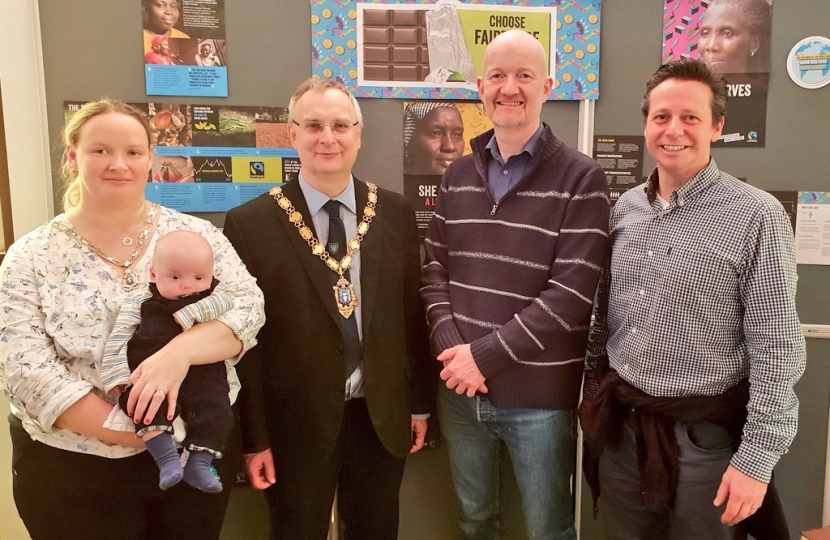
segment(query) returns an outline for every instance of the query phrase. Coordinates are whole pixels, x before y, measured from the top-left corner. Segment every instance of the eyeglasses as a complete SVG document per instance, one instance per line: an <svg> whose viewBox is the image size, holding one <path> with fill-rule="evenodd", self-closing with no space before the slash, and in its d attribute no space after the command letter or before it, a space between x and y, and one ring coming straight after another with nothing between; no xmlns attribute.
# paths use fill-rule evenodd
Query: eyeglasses
<svg viewBox="0 0 830 540"><path fill-rule="evenodd" d="M300 123L294 120L291 122L300 127L300 131L305 137L318 136L323 133L325 127L329 127L335 137L344 137L350 134L353 128L359 124L359 121L352 124L339 122L331 124L325 124L312 121Z"/></svg>

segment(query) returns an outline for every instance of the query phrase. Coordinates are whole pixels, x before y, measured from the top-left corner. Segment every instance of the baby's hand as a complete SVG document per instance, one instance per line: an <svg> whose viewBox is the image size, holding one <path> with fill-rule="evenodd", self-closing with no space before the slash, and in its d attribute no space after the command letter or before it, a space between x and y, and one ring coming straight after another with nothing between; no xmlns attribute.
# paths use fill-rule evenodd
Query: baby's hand
<svg viewBox="0 0 830 540"><path fill-rule="evenodd" d="M115 387L110 391L117 397L120 397L125 390L126 389L126 385L119 385Z"/></svg>

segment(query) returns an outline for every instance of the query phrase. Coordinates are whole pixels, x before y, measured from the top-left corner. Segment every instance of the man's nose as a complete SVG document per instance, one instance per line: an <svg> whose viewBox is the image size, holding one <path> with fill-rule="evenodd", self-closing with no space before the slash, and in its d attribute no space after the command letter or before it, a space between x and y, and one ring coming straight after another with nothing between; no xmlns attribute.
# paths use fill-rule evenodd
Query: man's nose
<svg viewBox="0 0 830 540"><path fill-rule="evenodd" d="M517 90L518 86L518 82L516 77L512 75L505 76L505 81L502 87L502 92L506 94L510 95L514 94Z"/></svg>
<svg viewBox="0 0 830 540"><path fill-rule="evenodd" d="M322 130L320 133L320 140L329 144L335 142L336 138L334 134L333 127L329 125L323 125Z"/></svg>
<svg viewBox="0 0 830 540"><path fill-rule="evenodd" d="M671 136L680 136L683 132L683 126L681 118L672 118L669 122L666 131Z"/></svg>

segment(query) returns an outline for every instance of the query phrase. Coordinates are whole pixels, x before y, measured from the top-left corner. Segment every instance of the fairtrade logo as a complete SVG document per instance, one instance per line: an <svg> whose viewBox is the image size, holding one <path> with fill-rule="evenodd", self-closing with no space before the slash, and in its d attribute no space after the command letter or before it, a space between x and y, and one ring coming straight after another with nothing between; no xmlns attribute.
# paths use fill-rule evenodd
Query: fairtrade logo
<svg viewBox="0 0 830 540"><path fill-rule="evenodd" d="M260 161L252 161L249 168L250 178L264 179L265 175L265 170L264 163Z"/></svg>

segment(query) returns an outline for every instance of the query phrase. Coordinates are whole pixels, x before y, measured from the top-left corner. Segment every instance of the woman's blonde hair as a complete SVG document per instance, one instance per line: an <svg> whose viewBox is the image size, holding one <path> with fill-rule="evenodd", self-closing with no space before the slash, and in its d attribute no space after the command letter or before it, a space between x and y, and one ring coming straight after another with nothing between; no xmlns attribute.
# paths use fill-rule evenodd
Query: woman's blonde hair
<svg viewBox="0 0 830 540"><path fill-rule="evenodd" d="M79 141L81 129L91 119L99 115L109 113L117 113L129 116L137 120L143 127L147 135L148 147L150 143L151 128L147 118L143 113L134 107L118 100L103 98L103 99L85 104L81 109L74 113L63 128L63 137L64 149L68 145L76 148ZM62 201L64 211L77 206L80 201L80 185L78 172L73 169L65 150L59 173L65 185Z"/></svg>

